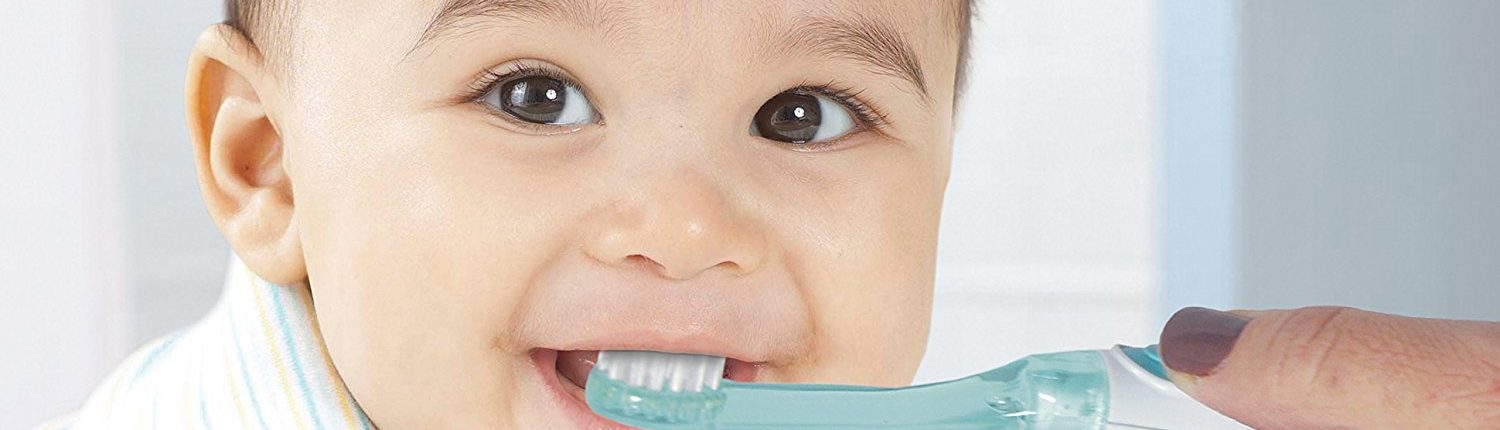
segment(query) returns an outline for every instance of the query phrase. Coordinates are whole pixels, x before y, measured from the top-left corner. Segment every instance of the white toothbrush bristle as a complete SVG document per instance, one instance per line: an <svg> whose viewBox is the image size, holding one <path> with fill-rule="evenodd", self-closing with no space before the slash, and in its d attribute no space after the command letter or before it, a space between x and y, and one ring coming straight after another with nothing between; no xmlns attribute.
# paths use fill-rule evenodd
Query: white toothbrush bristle
<svg viewBox="0 0 1500 430"><path fill-rule="evenodd" d="M600 351L596 364L603 374L613 380L620 381L632 386L660 391L677 392L698 392L718 389L726 362L724 357L693 354L668 353L649 351Z"/></svg>

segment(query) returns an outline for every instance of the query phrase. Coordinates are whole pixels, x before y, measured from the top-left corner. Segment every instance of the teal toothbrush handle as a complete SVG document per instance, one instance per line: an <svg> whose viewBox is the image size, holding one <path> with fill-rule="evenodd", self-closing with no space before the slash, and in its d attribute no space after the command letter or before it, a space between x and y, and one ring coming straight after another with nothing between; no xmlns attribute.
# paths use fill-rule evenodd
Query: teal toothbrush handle
<svg viewBox="0 0 1500 430"><path fill-rule="evenodd" d="M1201 404L1176 388L1169 379L1155 346L1139 348L1120 345L1106 350L1065 352L1030 356L984 373L951 381L901 388L880 388L842 385L762 384L722 381L719 389L699 392L666 392L633 387L593 372L587 386L588 404L594 411L621 423L651 429L857 429L882 428L923 429L1071 430L1171 429L1176 430L1249 430L1243 425Z"/></svg>
<svg viewBox="0 0 1500 430"><path fill-rule="evenodd" d="M727 398L724 408L715 421L719 428L875 428L1037 430L1103 428L1107 417L1108 385L1101 356L1096 350L1030 356L984 373L951 381L903 388L885 389L865 388L852 390L847 386L782 384L754 384L726 382L722 388Z"/></svg>
<svg viewBox="0 0 1500 430"><path fill-rule="evenodd" d="M1109 382L1103 358L1097 350L1033 355L981 374L951 381L900 388L879 388L839 385L739 383L725 380L709 400L695 399L693 408L683 409L677 403L661 410L660 398L644 392L637 396L611 394L609 398L646 399L643 403L618 405L589 404L597 412L622 423L652 429L712 428L717 429L858 429L881 428L934 429L1055 430L1104 429L1108 416ZM622 385L611 389L634 390Z"/></svg>

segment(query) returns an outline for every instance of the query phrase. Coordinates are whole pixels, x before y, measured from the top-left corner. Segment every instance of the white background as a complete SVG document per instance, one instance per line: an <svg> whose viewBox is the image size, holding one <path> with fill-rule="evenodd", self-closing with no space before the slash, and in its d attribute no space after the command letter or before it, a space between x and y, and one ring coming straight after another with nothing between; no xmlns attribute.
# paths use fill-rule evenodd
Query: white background
<svg viewBox="0 0 1500 430"><path fill-rule="evenodd" d="M1500 319L1500 192L1500 143L1500 29L1479 18L1500 16L1500 3L1452 1L1142 0L986 1L975 29L972 85L963 108L943 229L931 344L919 380L959 377L1033 352L1152 342L1159 323L1179 306L1286 306L1339 303L1425 316ZM74 408L97 380L135 345L192 321L214 301L228 250L202 208L180 109L185 57L199 30L222 16L217 1L161 0L140 8L122 0L10 2L0 14L0 142L0 428L22 428Z"/></svg>

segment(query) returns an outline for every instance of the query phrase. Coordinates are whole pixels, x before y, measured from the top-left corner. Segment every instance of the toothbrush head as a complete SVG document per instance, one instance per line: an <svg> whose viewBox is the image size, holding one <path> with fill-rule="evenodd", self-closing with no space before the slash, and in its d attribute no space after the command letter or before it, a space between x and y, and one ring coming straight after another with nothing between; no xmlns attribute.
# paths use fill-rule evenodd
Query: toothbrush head
<svg viewBox="0 0 1500 430"><path fill-rule="evenodd" d="M699 428L704 423L712 421L722 407L726 396L718 390L724 371L725 357L645 351L601 351L586 383L586 399L589 406L595 413L624 424L641 427L666 429L679 428Z"/></svg>

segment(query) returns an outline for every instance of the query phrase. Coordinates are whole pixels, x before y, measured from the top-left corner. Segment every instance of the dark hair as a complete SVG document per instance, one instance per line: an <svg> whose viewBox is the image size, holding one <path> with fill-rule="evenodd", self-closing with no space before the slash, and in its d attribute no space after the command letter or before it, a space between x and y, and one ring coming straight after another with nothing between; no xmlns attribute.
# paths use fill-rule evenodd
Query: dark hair
<svg viewBox="0 0 1500 430"><path fill-rule="evenodd" d="M265 60L272 63L289 54L289 45L292 41L270 36L276 34L285 34L291 24L291 14L295 4L290 4L285 0L225 0L225 19L223 23L244 37L250 45L260 51Z"/></svg>
<svg viewBox="0 0 1500 430"><path fill-rule="evenodd" d="M225 20L222 22L241 34L253 44L257 35L251 31L252 27L257 29L261 15L261 7L264 0L250 0L246 1L236 0L224 0Z"/></svg>
<svg viewBox="0 0 1500 430"><path fill-rule="evenodd" d="M258 48L270 63L276 61L277 54L287 54L289 41L271 41L265 36L282 32L289 24L291 14L283 0L225 0L225 24L242 35L253 46ZM955 80L955 103L966 85L972 15L975 4L978 0L956 0L953 11L959 43L959 55Z"/></svg>
<svg viewBox="0 0 1500 430"><path fill-rule="evenodd" d="M953 106L956 109L966 88L969 73L968 68L970 53L970 44L972 24L974 17L974 9L978 0L958 0L955 4L955 17L957 28L959 48L955 77Z"/></svg>

